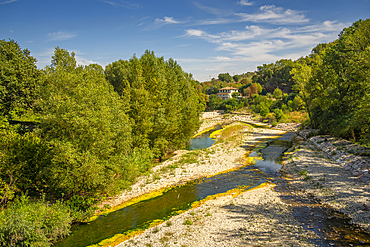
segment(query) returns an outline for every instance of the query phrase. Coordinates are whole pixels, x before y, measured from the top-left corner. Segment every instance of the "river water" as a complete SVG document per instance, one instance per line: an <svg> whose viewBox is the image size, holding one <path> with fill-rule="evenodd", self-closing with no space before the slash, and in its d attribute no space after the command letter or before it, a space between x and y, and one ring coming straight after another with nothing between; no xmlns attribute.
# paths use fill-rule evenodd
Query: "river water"
<svg viewBox="0 0 370 247"><path fill-rule="evenodd" d="M81 247L99 243L103 240L112 237L117 234L124 233L136 229L146 229L150 223L160 220L165 220L178 213L179 210L186 210L191 208L191 204L211 196L226 192L233 189L238 188L245 190L255 187L266 181L274 181L278 183L277 190L284 196L283 199L294 203L293 211L297 219L304 225L306 220L312 215L320 214L320 226L324 224L331 224L324 220L328 218L332 219L335 218L335 212L328 210L324 216L321 212L315 211L307 211L302 205L307 204L307 201L299 200L290 194L284 185L285 180L278 176L278 170L281 168L282 158L285 152L292 147L295 133L289 132L277 138L271 138L263 140L256 145L247 158L249 165L233 171L206 178L199 179L189 182L184 185L172 187L159 196L151 199L140 202L111 213L87 224L77 225L72 226L72 234L54 245L58 247ZM202 149L211 146L215 141L208 137L210 133L206 133L205 135L192 141L189 149ZM327 231L328 233L324 235L320 234L322 239L313 239L314 242L321 246L333 246L330 244L340 242L327 238L333 231ZM321 233L322 232L319 228L314 226L314 230ZM346 243L352 243L353 237L351 241Z"/></svg>

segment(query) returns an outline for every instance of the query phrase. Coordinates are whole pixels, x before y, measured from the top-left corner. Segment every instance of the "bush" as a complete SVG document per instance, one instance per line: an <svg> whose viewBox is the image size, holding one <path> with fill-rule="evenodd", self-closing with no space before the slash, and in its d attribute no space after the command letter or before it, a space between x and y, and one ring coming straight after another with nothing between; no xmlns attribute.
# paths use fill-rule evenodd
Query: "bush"
<svg viewBox="0 0 370 247"><path fill-rule="evenodd" d="M60 202L50 205L43 200L34 202L31 202L28 196L23 195L17 199L4 210L0 214L0 241L0 246L51 246L50 242L68 235L71 222L71 219L68 208Z"/></svg>
<svg viewBox="0 0 370 247"><path fill-rule="evenodd" d="M268 107L263 105L264 106L261 106L260 110L260 114L263 118L264 117L269 113L269 111Z"/></svg>
<svg viewBox="0 0 370 247"><path fill-rule="evenodd" d="M283 111L280 109L275 109L274 111L274 115L278 123L280 120L281 120L284 115Z"/></svg>

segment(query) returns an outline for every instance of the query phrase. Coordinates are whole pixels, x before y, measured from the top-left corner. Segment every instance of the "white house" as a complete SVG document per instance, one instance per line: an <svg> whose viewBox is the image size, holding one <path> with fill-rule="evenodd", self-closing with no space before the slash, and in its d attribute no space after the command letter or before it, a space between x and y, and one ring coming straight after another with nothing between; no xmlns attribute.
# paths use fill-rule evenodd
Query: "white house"
<svg viewBox="0 0 370 247"><path fill-rule="evenodd" d="M219 89L219 93L217 93L217 96L224 100L226 100L232 98L232 93L237 92L238 92L238 89L236 88L230 87L227 87Z"/></svg>

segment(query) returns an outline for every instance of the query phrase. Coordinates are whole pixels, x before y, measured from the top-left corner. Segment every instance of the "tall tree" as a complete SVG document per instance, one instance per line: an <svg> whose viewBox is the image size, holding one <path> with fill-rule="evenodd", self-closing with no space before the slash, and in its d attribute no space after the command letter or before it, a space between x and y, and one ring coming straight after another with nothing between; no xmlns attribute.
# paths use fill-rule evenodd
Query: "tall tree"
<svg viewBox="0 0 370 247"><path fill-rule="evenodd" d="M153 150L157 157L161 157L167 152L183 147L187 144L194 132L199 127L199 114L203 108L196 88L198 85L193 79L191 74L186 74L173 58L166 61L161 57L156 57L152 51L147 51L139 58L134 57L128 61L119 60L107 66L105 71L107 80L114 86L114 88L123 99L127 100L130 108L128 113L132 123L134 146L141 147L148 145Z"/></svg>
<svg viewBox="0 0 370 247"><path fill-rule="evenodd" d="M6 41L4 40L0 40L0 113L4 116L14 119L28 119L33 110L35 101L38 96L38 87L42 81L42 73L37 68L36 63L36 59L30 55L30 51L26 49L22 50L18 44L13 40Z"/></svg>

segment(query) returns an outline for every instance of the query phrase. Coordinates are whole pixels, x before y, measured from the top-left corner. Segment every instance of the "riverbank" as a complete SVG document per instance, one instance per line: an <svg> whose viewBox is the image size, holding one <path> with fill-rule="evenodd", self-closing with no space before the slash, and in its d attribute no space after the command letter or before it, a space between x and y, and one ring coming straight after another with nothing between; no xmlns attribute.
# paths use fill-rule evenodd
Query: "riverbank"
<svg viewBox="0 0 370 247"><path fill-rule="evenodd" d="M239 195L228 195L215 198L196 208L190 210L147 230L143 233L120 244L118 246L239 246L283 246L292 244L298 246L314 246L308 239L313 238L315 234L302 228L294 218L291 210L288 205L284 204L277 193L273 190L274 185L269 184L266 186L245 192ZM244 155L257 143L263 139L278 136L286 132L278 129L258 128L247 126L237 133L237 137L217 143L211 147L204 150L195 150L191 151L179 150L174 157L153 168L150 176L140 178L136 184L132 186L132 190L124 193L108 202L111 208L123 202L135 197L164 188L184 183L197 178L209 176L235 169L245 165ZM218 118L214 121L208 119L204 124L203 130L221 122Z"/></svg>
<svg viewBox="0 0 370 247"><path fill-rule="evenodd" d="M275 191L273 183L262 187L239 194L229 194L225 196L216 197L199 206L146 230L142 233L118 245L122 246L289 246L316 246L311 240L320 238L314 233L314 229L297 221L293 216L292 206L284 203L279 193ZM352 222L361 226L365 229L369 229L369 189L367 184L358 184L359 178L352 184L353 177L343 174L344 170L336 163L310 143L302 139L301 143L288 157L281 172L288 181L288 189L298 197L312 196L320 200L322 204L344 213L352 218ZM238 132L238 139L232 139L217 143L208 149L191 151L181 150L173 157L154 168L150 176L141 178L129 191L111 201L113 206L134 197L199 178L238 168L245 165L244 155L260 140L280 135L287 131L296 131L297 125L284 124L273 129L246 127ZM203 130L222 121L208 119ZM366 240L361 241L367 244Z"/></svg>
<svg viewBox="0 0 370 247"><path fill-rule="evenodd" d="M197 208L190 210L146 231L142 234L120 244L119 247L130 246L222 246L314 246L308 239L314 237L311 231L304 230L294 218L288 205L284 204L274 190L272 184L245 192L234 198L231 195L217 198L209 201Z"/></svg>
<svg viewBox="0 0 370 247"><path fill-rule="evenodd" d="M325 137L312 137L311 141L307 141L302 138L302 141L294 152L292 152L285 162L281 172L288 181L288 186L297 196L311 195L320 200L320 203L345 214L351 218L351 223L361 226L365 230L370 231L370 187L368 179L364 180L365 167L359 175L350 169L346 169L349 165L344 162L339 162L335 161L325 153L327 146L331 145L330 140L334 143L336 139L327 137L324 144ZM317 139L322 139L321 146L317 145ZM352 159L346 160L349 164ZM318 148L323 147L323 150Z"/></svg>

